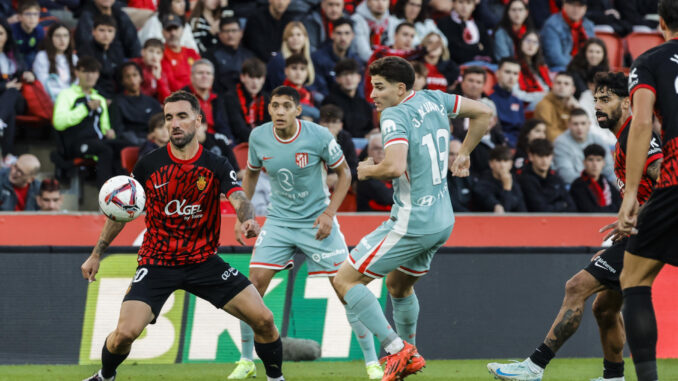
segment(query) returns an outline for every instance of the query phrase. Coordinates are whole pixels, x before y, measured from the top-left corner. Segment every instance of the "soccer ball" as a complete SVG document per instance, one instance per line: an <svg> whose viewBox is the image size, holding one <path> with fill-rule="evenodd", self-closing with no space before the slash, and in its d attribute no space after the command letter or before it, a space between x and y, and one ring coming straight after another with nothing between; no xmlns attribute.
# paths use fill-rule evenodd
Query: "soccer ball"
<svg viewBox="0 0 678 381"><path fill-rule="evenodd" d="M138 217L142 212L145 206L146 198L144 190L141 184L136 180L130 177L121 175L113 177L106 181L101 188L99 194L99 205L102 212L110 219L117 222L128 222Z"/></svg>

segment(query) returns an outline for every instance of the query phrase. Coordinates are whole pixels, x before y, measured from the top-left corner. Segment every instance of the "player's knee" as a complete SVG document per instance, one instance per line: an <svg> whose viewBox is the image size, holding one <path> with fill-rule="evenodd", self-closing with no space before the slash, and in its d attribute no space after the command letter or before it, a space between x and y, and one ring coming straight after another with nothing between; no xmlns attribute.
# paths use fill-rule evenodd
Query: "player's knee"
<svg viewBox="0 0 678 381"><path fill-rule="evenodd" d="M413 291L412 286L399 284L398 282L390 281L387 277L387 289L389 293L392 297L399 298L403 298L409 296Z"/></svg>
<svg viewBox="0 0 678 381"><path fill-rule="evenodd" d="M250 323L253 330L257 335L266 337L270 337L275 336L277 329L275 326L273 314L267 309L262 313Z"/></svg>
<svg viewBox="0 0 678 381"><path fill-rule="evenodd" d="M573 299L581 299L586 297L586 288L583 282L576 276L574 276L567 281L565 285L565 290L566 298Z"/></svg>
<svg viewBox="0 0 678 381"><path fill-rule="evenodd" d="M592 310L595 317L599 324L603 324L608 325L615 322L618 318L619 310L615 308L611 308L611 305L599 301L597 298L592 305Z"/></svg>
<svg viewBox="0 0 678 381"><path fill-rule="evenodd" d="M141 333L136 330L132 329L128 327L118 327L114 332L109 343L113 349L129 347L136 339Z"/></svg>

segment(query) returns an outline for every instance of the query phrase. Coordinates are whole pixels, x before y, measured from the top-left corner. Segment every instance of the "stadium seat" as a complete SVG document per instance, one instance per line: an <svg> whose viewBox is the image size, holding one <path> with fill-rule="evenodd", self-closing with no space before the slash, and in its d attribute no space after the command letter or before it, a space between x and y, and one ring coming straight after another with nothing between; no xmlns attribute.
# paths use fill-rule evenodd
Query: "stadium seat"
<svg viewBox="0 0 678 381"><path fill-rule="evenodd" d="M610 67L614 70L623 67L623 58L624 52L622 39L613 33L603 32L596 32L596 37L601 39L604 42L607 49L608 58Z"/></svg>
<svg viewBox="0 0 678 381"><path fill-rule="evenodd" d="M664 40L661 34L657 33L643 33L635 32L628 35L626 39L628 51L633 59L637 58L639 56L646 51L650 49L663 43Z"/></svg>
<svg viewBox="0 0 678 381"><path fill-rule="evenodd" d="M126 147L121 150L121 161L122 167L126 169L131 174L137 161L140 147Z"/></svg>
<svg viewBox="0 0 678 381"><path fill-rule="evenodd" d="M248 157L248 143L243 142L237 145L233 148L233 152L236 158L238 165L240 169L244 169L247 167Z"/></svg>

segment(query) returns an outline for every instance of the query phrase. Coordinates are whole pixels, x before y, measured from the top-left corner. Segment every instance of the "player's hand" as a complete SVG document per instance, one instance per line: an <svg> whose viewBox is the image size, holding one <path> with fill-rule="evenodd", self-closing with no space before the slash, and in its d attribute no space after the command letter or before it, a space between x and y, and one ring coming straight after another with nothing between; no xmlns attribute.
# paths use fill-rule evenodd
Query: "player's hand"
<svg viewBox="0 0 678 381"><path fill-rule="evenodd" d="M107 139L115 139L116 137L116 135L115 130L113 130L112 128L108 130L107 131L105 135Z"/></svg>
<svg viewBox="0 0 678 381"><path fill-rule="evenodd" d="M375 165L374 160L370 157L367 158L367 159L361 162L359 162L357 170L358 178L358 180L363 180L367 179L367 175L366 170L370 167Z"/></svg>
<svg viewBox="0 0 678 381"><path fill-rule="evenodd" d="M638 203L635 197L624 197L618 215L617 229L621 234L628 235L637 233L637 230L635 228L637 222L638 208Z"/></svg>
<svg viewBox="0 0 678 381"><path fill-rule="evenodd" d="M332 218L327 213L323 212L320 216L318 216L313 225L313 228L318 227L318 230L315 236L315 240L322 240L329 236L331 232L332 228Z"/></svg>
<svg viewBox="0 0 678 381"><path fill-rule="evenodd" d="M89 281L90 283L96 281L95 276L98 271L100 263L100 257L97 255L90 255L86 261L81 265L81 270L83 277Z"/></svg>
<svg viewBox="0 0 678 381"><path fill-rule="evenodd" d="M617 226L618 222L619 221L615 221L615 222L609 224L603 227L598 232L603 233L609 230L610 230L605 236L602 241L606 241L611 238L614 243L624 238L625 236L624 234L620 233Z"/></svg>
<svg viewBox="0 0 678 381"><path fill-rule="evenodd" d="M260 227L256 220L252 219L247 220L241 223L240 221L236 219L235 229L235 233L236 239L240 244L244 246L245 244L242 237L248 238L253 238L257 236L260 231Z"/></svg>
<svg viewBox="0 0 678 381"><path fill-rule="evenodd" d="M461 177L465 177L469 176L470 160L470 156L466 155L459 154L456 158L452 165L451 171L454 176Z"/></svg>
<svg viewBox="0 0 678 381"><path fill-rule="evenodd" d="M93 100L89 100L87 103L88 108L93 111L98 109L101 105L101 101L97 99L91 99Z"/></svg>

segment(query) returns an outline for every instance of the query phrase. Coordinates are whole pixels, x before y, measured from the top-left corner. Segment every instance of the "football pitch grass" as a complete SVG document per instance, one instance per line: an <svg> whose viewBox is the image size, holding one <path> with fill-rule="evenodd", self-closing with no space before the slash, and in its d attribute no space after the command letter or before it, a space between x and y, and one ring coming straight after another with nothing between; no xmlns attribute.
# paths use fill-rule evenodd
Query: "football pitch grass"
<svg viewBox="0 0 678 381"><path fill-rule="evenodd" d="M120 366L117 381L148 381L225 380L234 364L182 364L160 365L138 365L131 363ZM318 380L339 381L357 381L367 380L363 362L287 362L284 366L286 381L314 381ZM91 365L84 366L74 365L20 365L16 366L0 366L0 381L31 381L35 380L58 381L67 381L81 380L93 374L99 367ZM407 381L441 380L466 381L493 380L486 368L486 363L495 360L430 360L422 373L408 377ZM584 359L556 359L552 361L544 375L543 381L585 381L602 376L602 359L596 358ZM669 360L659 360L659 375L661 380L678 380L678 358ZM626 381L636 381L631 359L625 359ZM258 377L253 380L266 381L263 365L257 363Z"/></svg>

